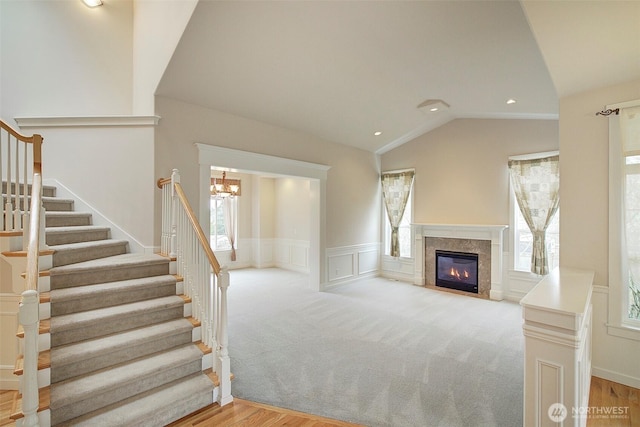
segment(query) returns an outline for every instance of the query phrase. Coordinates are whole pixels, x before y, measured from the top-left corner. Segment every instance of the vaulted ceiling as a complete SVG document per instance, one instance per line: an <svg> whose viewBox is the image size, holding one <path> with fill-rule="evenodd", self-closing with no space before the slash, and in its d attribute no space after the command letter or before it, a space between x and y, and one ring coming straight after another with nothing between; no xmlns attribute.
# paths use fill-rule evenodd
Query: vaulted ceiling
<svg viewBox="0 0 640 427"><path fill-rule="evenodd" d="M359 1L200 1L196 8L158 88L157 94L310 134L323 139L381 153L410 140L455 118L557 118L559 96L640 77L640 2L591 1ZM434 112L417 106L430 99L442 99L450 108Z"/></svg>

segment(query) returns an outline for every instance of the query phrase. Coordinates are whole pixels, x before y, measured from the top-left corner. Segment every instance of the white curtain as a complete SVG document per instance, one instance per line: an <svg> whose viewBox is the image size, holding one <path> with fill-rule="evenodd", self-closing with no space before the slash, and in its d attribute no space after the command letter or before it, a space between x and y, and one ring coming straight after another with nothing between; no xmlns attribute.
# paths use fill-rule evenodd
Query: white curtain
<svg viewBox="0 0 640 427"><path fill-rule="evenodd" d="M400 248L398 236L398 230L400 222L404 214L414 175L414 171L405 171L401 172L383 173L381 177L383 193L383 197L388 217L392 230L391 236L390 253L392 257L400 257Z"/></svg>
<svg viewBox="0 0 640 427"><path fill-rule="evenodd" d="M548 261L545 238L547 229L559 206L559 155L549 157L524 160L512 160L508 162L512 184L520 210L533 236L531 266L531 272L540 275L545 275L549 273Z"/></svg>
<svg viewBox="0 0 640 427"><path fill-rule="evenodd" d="M223 207L225 226L226 234L231 246L231 261L236 261L236 250L235 245L236 235L235 237L236 223L237 200L237 196L231 196L223 199Z"/></svg>
<svg viewBox="0 0 640 427"><path fill-rule="evenodd" d="M623 270L628 272L628 286L630 299L629 310L629 317L640 318L640 106L631 108L621 109L619 119L621 134L622 149L623 153L621 157L623 163L620 169L623 175L621 180L623 187L622 207L624 230L622 237L622 254Z"/></svg>

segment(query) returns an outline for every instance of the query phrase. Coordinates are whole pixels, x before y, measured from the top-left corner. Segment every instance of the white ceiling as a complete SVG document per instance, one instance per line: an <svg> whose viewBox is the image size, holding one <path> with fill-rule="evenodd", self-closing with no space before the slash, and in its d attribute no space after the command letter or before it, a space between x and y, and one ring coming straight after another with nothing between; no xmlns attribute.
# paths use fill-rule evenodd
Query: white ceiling
<svg viewBox="0 0 640 427"><path fill-rule="evenodd" d="M204 1L200 0L157 90L157 94L303 132L324 139L380 153L406 142L455 118L556 118L558 111L558 94L581 90L594 83L603 87L611 78L631 80L630 74L640 78L640 63L623 73L604 69L598 75L575 67L586 66L588 47L580 51L580 62L566 52L593 38L564 32L563 19L572 20L583 2L525 2L526 16L519 1ZM449 111L432 113L416 107L427 99L441 99L450 105ZM632 39L630 49L618 49L614 56L626 58L634 47ZM597 22L602 23L609 9L602 7ZM631 1L626 8L637 12L639 3ZM580 23L574 22L570 30L584 30ZM554 68L548 72L536 39L548 64ZM625 27L631 18L616 9L616 14L623 14ZM517 104L506 105L509 98L517 99ZM535 39L527 19L534 27ZM617 27L618 21L607 25Z"/></svg>

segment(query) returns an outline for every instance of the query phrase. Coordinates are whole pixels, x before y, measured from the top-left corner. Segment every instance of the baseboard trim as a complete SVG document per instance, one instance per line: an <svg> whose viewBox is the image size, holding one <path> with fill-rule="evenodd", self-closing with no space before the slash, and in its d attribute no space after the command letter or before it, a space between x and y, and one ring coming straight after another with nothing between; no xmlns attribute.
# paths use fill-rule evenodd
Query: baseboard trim
<svg viewBox="0 0 640 427"><path fill-rule="evenodd" d="M382 277L376 272L372 272L370 273L364 274L357 276L350 276L344 279L340 280L336 280L331 282L327 282L322 285L321 291L326 291L348 284L358 281L365 278L369 278Z"/></svg>
<svg viewBox="0 0 640 427"><path fill-rule="evenodd" d="M592 366L592 375L601 378L628 386L640 389L640 378L638 378L616 372Z"/></svg>
<svg viewBox="0 0 640 427"><path fill-rule="evenodd" d="M0 390L19 390L19 380L14 373L15 366L11 365L0 365Z"/></svg>

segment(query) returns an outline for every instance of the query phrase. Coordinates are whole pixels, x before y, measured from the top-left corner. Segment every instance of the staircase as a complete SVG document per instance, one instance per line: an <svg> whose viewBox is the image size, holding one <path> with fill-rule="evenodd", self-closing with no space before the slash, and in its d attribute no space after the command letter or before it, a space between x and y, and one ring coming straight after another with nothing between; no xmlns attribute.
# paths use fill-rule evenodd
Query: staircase
<svg viewBox="0 0 640 427"><path fill-rule="evenodd" d="M55 198L55 187L45 187L44 195L46 243L52 252L49 271L43 274L48 278L50 290L41 288L40 342L46 342L49 333L50 351L40 351L39 383L50 383L49 391L41 389L40 410L50 408L50 425L111 426L158 426L167 424L214 402L218 391L216 375L211 371L213 357L211 350L198 341L200 334L200 323L191 318L191 299L183 295L182 281L173 274L175 261L161 255L128 253L128 241L111 239L109 227L93 226L91 213L74 211L74 200ZM13 418L21 418L20 408L15 408ZM48 311L51 320L42 320ZM15 372L22 373L18 365Z"/></svg>

